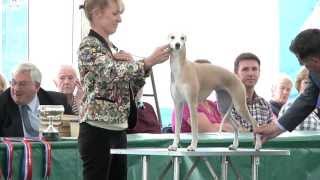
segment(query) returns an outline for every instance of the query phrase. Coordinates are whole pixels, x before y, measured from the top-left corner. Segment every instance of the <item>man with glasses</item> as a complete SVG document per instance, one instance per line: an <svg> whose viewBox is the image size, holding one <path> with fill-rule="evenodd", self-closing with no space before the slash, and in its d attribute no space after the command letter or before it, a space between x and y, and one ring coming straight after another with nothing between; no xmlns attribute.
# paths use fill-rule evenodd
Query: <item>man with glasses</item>
<svg viewBox="0 0 320 180"><path fill-rule="evenodd" d="M30 63L24 63L20 64L12 74L12 79L10 83L11 87L1 94L0 99L0 137L37 137L39 134L39 128L40 124L39 117L39 113L38 109L39 105L64 105L66 115L67 114L71 114L71 107L67 103L66 97L62 93L45 91L40 87L41 81L41 73L38 68L34 65Z"/></svg>
<svg viewBox="0 0 320 180"><path fill-rule="evenodd" d="M298 34L292 42L290 48L290 49L296 56L300 64L305 66L309 71L309 79L312 81L293 103L291 107L286 111L284 115L279 118L278 121L272 123L258 128L254 130L254 132L262 135L262 142L266 142L268 140L277 136L286 131L290 131L290 132L296 128L316 107L319 94L320 80L320 29L307 29Z"/></svg>

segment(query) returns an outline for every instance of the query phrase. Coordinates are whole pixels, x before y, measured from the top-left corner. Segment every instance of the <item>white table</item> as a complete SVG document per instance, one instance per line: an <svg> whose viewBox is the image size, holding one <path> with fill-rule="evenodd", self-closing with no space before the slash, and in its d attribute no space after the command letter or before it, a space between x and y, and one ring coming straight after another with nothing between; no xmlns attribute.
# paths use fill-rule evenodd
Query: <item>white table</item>
<svg viewBox="0 0 320 180"><path fill-rule="evenodd" d="M200 147L193 151L189 151L185 148L180 148L176 151L170 151L166 148L138 148L116 149L111 149L111 154L142 155L142 180L148 180L148 165L150 156L168 156L172 157L173 163L170 164L170 162L165 169L166 172L170 167L173 164L173 169L174 180L179 180L180 171L179 162L180 157L192 156L204 160L214 180L218 178L212 167L206 157L213 156L218 156L222 158L221 165L221 180L227 180L228 169L229 159L230 156L250 156L252 161L252 180L258 180L258 170L259 160L260 156L289 156L290 152L287 150L263 149L259 151L255 151L254 149L249 149L239 148L236 150L230 150L227 148L221 148L217 147L213 148L206 148ZM195 161L194 164L189 171L186 178L187 179L196 165Z"/></svg>

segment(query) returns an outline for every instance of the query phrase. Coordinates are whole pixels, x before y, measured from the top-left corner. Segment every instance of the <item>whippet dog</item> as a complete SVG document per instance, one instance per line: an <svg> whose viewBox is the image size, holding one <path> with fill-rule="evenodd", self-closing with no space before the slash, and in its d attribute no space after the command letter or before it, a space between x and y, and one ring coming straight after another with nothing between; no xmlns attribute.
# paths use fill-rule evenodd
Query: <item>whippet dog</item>
<svg viewBox="0 0 320 180"><path fill-rule="evenodd" d="M186 48L185 44L187 36L183 35L170 34L168 37L171 51L170 59L171 75L171 95L173 99L176 112L176 119L175 132L173 144L168 147L168 150L173 151L177 150L179 143L182 117L184 104L187 104L190 110L192 138L191 144L187 148L188 151L193 151L197 148L198 138L198 130L197 109L198 103L205 100L211 93L215 89L220 111L224 116L222 122L226 119L228 119L234 129L235 136L233 142L229 147L229 149L237 149L239 145L238 137L239 131L239 124L230 116L233 105L242 117L251 122L254 129L257 125L257 122L249 113L246 103L246 96L245 87L235 74L221 67L209 64L195 63L188 61L186 57ZM255 148L258 151L261 147L261 141L260 137L256 137Z"/></svg>

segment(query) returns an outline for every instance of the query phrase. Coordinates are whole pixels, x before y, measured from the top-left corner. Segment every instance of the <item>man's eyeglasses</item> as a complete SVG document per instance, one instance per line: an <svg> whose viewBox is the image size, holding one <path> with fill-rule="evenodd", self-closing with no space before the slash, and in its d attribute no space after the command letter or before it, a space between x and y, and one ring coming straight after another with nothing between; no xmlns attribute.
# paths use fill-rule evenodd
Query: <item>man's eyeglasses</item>
<svg viewBox="0 0 320 180"><path fill-rule="evenodd" d="M10 81L10 85L13 87L14 87L18 86L24 88L22 87L26 87L35 83L32 81L24 81L18 82L13 79Z"/></svg>

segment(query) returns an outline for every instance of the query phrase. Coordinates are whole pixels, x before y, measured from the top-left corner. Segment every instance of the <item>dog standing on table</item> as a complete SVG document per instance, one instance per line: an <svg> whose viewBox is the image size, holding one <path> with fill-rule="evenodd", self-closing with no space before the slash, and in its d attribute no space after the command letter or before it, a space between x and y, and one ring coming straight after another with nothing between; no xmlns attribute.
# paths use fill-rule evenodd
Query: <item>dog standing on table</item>
<svg viewBox="0 0 320 180"><path fill-rule="evenodd" d="M229 147L229 149L237 149L239 145L238 137L239 133L239 124L233 120L230 114L233 106L240 114L244 118L251 122L253 128L257 127L257 122L249 113L246 103L246 94L244 86L240 80L236 76L236 75L221 67L209 64L197 63L190 62L186 58L186 48L185 44L187 36L183 35L170 34L169 37L169 41L171 52L170 58L171 76L171 93L176 111L176 122L174 139L173 144L168 147L168 150L173 151L177 150L179 144L183 107L186 102L190 110L192 138L191 144L187 148L188 151L193 151L197 148L198 138L198 130L197 109L198 103L205 100L211 93L214 89L216 93L220 111L224 115L222 123L228 118L234 130L235 136L233 142ZM256 135L255 149L258 150L261 148L261 141L260 136Z"/></svg>

